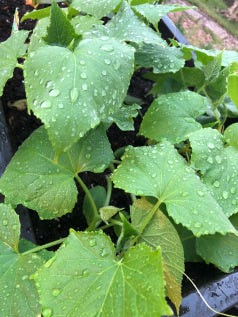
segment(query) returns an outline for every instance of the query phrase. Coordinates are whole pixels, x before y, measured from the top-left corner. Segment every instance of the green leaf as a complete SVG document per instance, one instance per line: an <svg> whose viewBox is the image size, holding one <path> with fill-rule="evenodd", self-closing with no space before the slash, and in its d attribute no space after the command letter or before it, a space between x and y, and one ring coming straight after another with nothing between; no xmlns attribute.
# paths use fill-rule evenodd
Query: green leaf
<svg viewBox="0 0 238 317"><path fill-rule="evenodd" d="M225 49L227 50L223 50L222 59L222 66L225 66L226 67L230 65L235 62L237 62L238 64L238 52L236 51L229 50Z"/></svg>
<svg viewBox="0 0 238 317"><path fill-rule="evenodd" d="M96 17L100 19L101 18L107 15L113 11L121 1L122 0L99 0L101 1L95 0L89 0L91 1L85 0L72 0L71 3L72 7L80 11Z"/></svg>
<svg viewBox="0 0 238 317"><path fill-rule="evenodd" d="M96 39L86 39L81 41L74 52L62 47L45 46L40 48L36 51L32 52L25 62L25 81L27 97L29 106L34 112L45 124L53 145L58 151L66 150L89 130L97 125L106 118L112 116L114 112L118 111L125 97L134 66L134 49L113 39L98 38Z"/></svg>
<svg viewBox="0 0 238 317"><path fill-rule="evenodd" d="M187 91L174 93L162 95L155 99L144 116L140 129L141 134L151 139L158 141L166 138L173 143L177 143L186 139L189 133L200 129L203 127L196 120L196 118L203 114L206 109L206 99L195 92Z"/></svg>
<svg viewBox="0 0 238 317"><path fill-rule="evenodd" d="M141 4L133 6L133 9L138 13L144 17L150 23L154 26L157 31L158 27L158 23L161 18L170 12L174 12L186 10L193 8L190 6L184 6L173 4L168 5L164 5L144 3L145 4Z"/></svg>
<svg viewBox="0 0 238 317"><path fill-rule="evenodd" d="M153 73L166 73L170 72L174 73L181 69L184 65L185 60L183 59L183 55L182 51L178 48L174 47L165 47L161 45L149 43L145 43L139 47L136 51L135 58L136 64L148 68L153 67Z"/></svg>
<svg viewBox="0 0 238 317"><path fill-rule="evenodd" d="M222 233L231 232L235 233L236 231L229 221L216 201L210 194L205 186L194 172L179 155L172 145L168 141L158 145L136 148L128 147L120 165L113 173L112 179L116 187L121 188L128 192L141 196L150 196L158 198L161 204L165 203L169 215L173 218L176 223L180 223L192 231L195 236L218 232Z"/></svg>
<svg viewBox="0 0 238 317"><path fill-rule="evenodd" d="M33 249L34 248L38 247L37 245L28 240L24 239L20 239L18 248L20 253L24 253L25 252ZM54 253L54 251L48 251L47 249L37 250L37 255L41 257L44 261L48 261L49 259L53 257Z"/></svg>
<svg viewBox="0 0 238 317"><path fill-rule="evenodd" d="M77 200L77 190L73 179L76 174L85 171L101 172L106 168L106 164L110 162L112 158L112 152L108 140L106 139L105 132L101 127L95 130L89 131L87 135L79 141L66 153L62 155L57 162L55 159L54 151L43 126L32 134L24 143L18 151L8 166L4 174L0 180L0 190L12 204L22 204L31 209L38 210L40 218L52 218L59 217L66 213L71 212Z"/></svg>
<svg viewBox="0 0 238 317"><path fill-rule="evenodd" d="M106 223L108 223L108 219L109 220L120 211L124 210L121 208L119 208L114 206L108 205L110 206L105 206L100 208L99 211L101 219Z"/></svg>
<svg viewBox="0 0 238 317"><path fill-rule="evenodd" d="M126 249L130 248L131 242L138 234L138 232L134 226L127 220L128 216L126 216L122 213L119 213L119 216L122 223L122 225L119 236L117 242L117 249L116 247L117 252L119 252L123 250L128 250Z"/></svg>
<svg viewBox="0 0 238 317"><path fill-rule="evenodd" d="M172 224L166 216L158 209L149 223L141 233L141 225L148 214L152 211L153 205L148 202L144 199L136 200L131 209L131 218L132 224L141 234L138 242L144 242L156 250L159 246L162 250L163 266L166 282L167 295L174 304L178 313L182 297L181 292L181 286L184 269L184 262L183 247L177 232Z"/></svg>
<svg viewBox="0 0 238 317"><path fill-rule="evenodd" d="M224 68L226 69L222 69L217 76L213 81L209 81L206 85L205 89L206 93L213 102L213 103L217 103L218 105L222 103L224 98L227 96L227 83L229 72L229 68Z"/></svg>
<svg viewBox="0 0 238 317"><path fill-rule="evenodd" d="M199 169L202 173L202 180L206 185L225 213L228 217L238 212L238 199L237 194L238 190L238 186L237 182L238 174L237 166L238 162L238 149L231 146L225 147L224 148L222 135L216 130L209 128L192 133L189 138L192 148L192 155L191 160L196 169Z"/></svg>
<svg viewBox="0 0 238 317"><path fill-rule="evenodd" d="M24 256L16 253L6 245L0 242L0 312L1 316L5 316L10 317L10 316L19 317L25 316L34 317L41 314L41 308L39 303L38 296L34 281L29 278L44 262L35 254L31 254Z"/></svg>
<svg viewBox="0 0 238 317"><path fill-rule="evenodd" d="M133 118L134 118L138 115L138 111L141 107L139 105L135 104L130 106L129 105L125 105L121 107L118 111L114 113L112 117L109 117L103 122L111 124L113 122L115 122L118 127L123 131L133 131L134 129L134 123Z"/></svg>
<svg viewBox="0 0 238 317"><path fill-rule="evenodd" d="M211 62L202 67L202 69L204 73L206 81L212 81L216 79L219 75L221 69L222 61L222 51L221 53L214 57Z"/></svg>
<svg viewBox="0 0 238 317"><path fill-rule="evenodd" d="M154 31L148 26L138 17L135 14L126 1L122 1L122 4L118 12L106 25L106 29L108 33L107 35L118 39L124 41L129 41L133 43L143 43L141 42L150 43L161 44L167 46L166 42L162 39L160 35Z"/></svg>
<svg viewBox="0 0 238 317"><path fill-rule="evenodd" d="M99 208L103 207L106 199L106 191L104 187L102 186L96 186L90 189L89 190L89 191L93 199L98 210L99 210ZM83 203L83 213L86 219L88 225L90 225L94 219L94 210L92 210L92 207L90 202L88 196L85 195Z"/></svg>
<svg viewBox="0 0 238 317"><path fill-rule="evenodd" d="M3 89L7 80L13 76L13 71L17 64L17 58L21 57L25 53L27 46L24 44L26 39L28 35L28 31L19 31L14 33L4 42L0 43L0 96L2 95Z"/></svg>
<svg viewBox="0 0 238 317"><path fill-rule="evenodd" d="M42 39L47 35L47 29L50 23L50 21L49 17L45 17L47 18L42 18L42 19L38 21L33 31L28 49L28 54L29 54L34 51L43 46L47 46L46 42Z"/></svg>
<svg viewBox="0 0 238 317"><path fill-rule="evenodd" d="M93 16L80 16L80 15L75 17L71 20L71 24L72 24L74 28L76 33L80 35L92 29L92 27L99 24L100 26L102 23L102 21L97 18Z"/></svg>
<svg viewBox="0 0 238 317"><path fill-rule="evenodd" d="M113 244L109 238L101 232L94 233L90 232L72 232L63 245L56 253L55 257L45 264L46 265L35 274L35 278L43 307L43 313L45 309L51 312L53 316L58 317L63 315L72 317L85 316L91 317L96 315L117 317L122 316L153 316L170 315L171 311L165 300L163 275L160 250L153 250L144 244L140 244L127 251L122 259L117 260Z"/></svg>
<svg viewBox="0 0 238 317"><path fill-rule="evenodd" d="M63 11L54 1L51 6L50 23L50 24L47 30L47 34L44 38L45 42L50 45L56 45L66 47L76 38L76 35L73 27Z"/></svg>
<svg viewBox="0 0 238 317"><path fill-rule="evenodd" d="M208 263L211 263L218 267L221 270L225 272L229 272L235 268L238 264L238 254L237 250L238 244L238 238L236 235L232 234L223 235L219 234L211 235L201 237L197 239L196 245L198 254Z"/></svg>
<svg viewBox="0 0 238 317"><path fill-rule="evenodd" d="M228 78L228 94L231 99L238 109L238 95L237 91L238 83L238 62L233 64L232 64L229 77Z"/></svg>
<svg viewBox="0 0 238 317"><path fill-rule="evenodd" d="M19 218L14 209L9 205L4 204L0 204L0 240L9 246L14 250L17 251L20 234L20 225Z"/></svg>
<svg viewBox="0 0 238 317"><path fill-rule="evenodd" d="M224 138L227 143L231 146L238 148L238 123L235 123L228 126L224 132Z"/></svg>
<svg viewBox="0 0 238 317"><path fill-rule="evenodd" d="M23 22L28 19L39 20L46 17L50 16L51 7L50 6L42 9L34 10L30 12L25 13L21 19L21 22Z"/></svg>

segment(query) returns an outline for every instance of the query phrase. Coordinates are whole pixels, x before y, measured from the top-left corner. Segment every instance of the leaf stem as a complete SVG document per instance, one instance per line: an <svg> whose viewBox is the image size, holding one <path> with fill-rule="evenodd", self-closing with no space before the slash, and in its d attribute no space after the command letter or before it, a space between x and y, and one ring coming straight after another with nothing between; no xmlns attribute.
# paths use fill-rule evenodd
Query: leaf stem
<svg viewBox="0 0 238 317"><path fill-rule="evenodd" d="M17 62L16 67L22 69L23 71L24 68L22 64L18 63Z"/></svg>
<svg viewBox="0 0 238 317"><path fill-rule="evenodd" d="M32 253L37 252L50 247L60 244L64 242L66 238L63 238L56 240L43 245L38 246L22 253L20 254L24 256Z"/></svg>
<svg viewBox="0 0 238 317"><path fill-rule="evenodd" d="M86 229L90 231L94 229L95 229L96 224L99 219L98 211L96 205L90 192L85 184L82 180L78 175L75 175L75 178L79 184L82 188L89 201L90 204L93 212L93 220L89 227Z"/></svg>
<svg viewBox="0 0 238 317"><path fill-rule="evenodd" d="M112 182L109 176L106 176L107 187L107 191L106 198L104 204L104 206L108 206L110 202L112 191Z"/></svg>

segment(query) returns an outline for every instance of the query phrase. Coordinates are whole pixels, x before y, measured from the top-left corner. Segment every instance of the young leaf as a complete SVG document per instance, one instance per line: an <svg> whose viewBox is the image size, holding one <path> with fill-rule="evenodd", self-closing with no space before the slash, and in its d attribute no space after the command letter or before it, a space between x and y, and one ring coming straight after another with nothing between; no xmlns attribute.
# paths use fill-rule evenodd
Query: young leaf
<svg viewBox="0 0 238 317"><path fill-rule="evenodd" d="M20 227L19 218L15 211L11 206L4 204L0 204L0 220L1 218L0 225L0 240L10 247L17 252L18 248L18 244L20 235Z"/></svg>
<svg viewBox="0 0 238 317"><path fill-rule="evenodd" d="M39 48L47 45L45 41L44 42L43 37L45 37L47 33L47 29L49 25L50 21L51 20L47 17L38 21L33 31L33 34L32 34L30 43L28 49L28 54L29 54L34 51L35 51ZM28 103L28 108L30 108L29 105Z"/></svg>
<svg viewBox="0 0 238 317"><path fill-rule="evenodd" d="M50 16L51 7L50 6L42 9L34 10L30 12L25 13L21 19L21 22L23 22L28 19L39 20L46 17Z"/></svg>
<svg viewBox="0 0 238 317"><path fill-rule="evenodd" d="M110 206L105 206L100 208L99 211L101 219L106 223L108 223L109 218L110 219L120 211L124 210L122 209L124 208L120 208L113 206L112 206L108 205Z"/></svg>
<svg viewBox="0 0 238 317"><path fill-rule="evenodd" d="M233 234L226 234L225 236L220 234L216 234L214 235L210 235L201 237L197 239L196 248L199 255L204 259L206 263L212 263L224 272L229 272L235 268L238 264L238 254L237 250L238 244L238 237Z"/></svg>
<svg viewBox="0 0 238 317"><path fill-rule="evenodd" d="M104 233L100 232L95 233L89 232L72 232L64 244L56 253L55 257L51 260L41 269L35 274L35 278L43 307L43 312L46 308L56 317L61 315L74 317L83 316L94 316L98 315L105 316L152 316L171 315L171 311L165 300L163 275L160 250L153 250L144 244L140 244L128 250L122 259L117 260L112 242Z"/></svg>
<svg viewBox="0 0 238 317"><path fill-rule="evenodd" d="M17 58L21 57L25 52L27 47L24 43L28 35L28 31L17 31L19 32L15 32L4 42L0 43L0 96L2 95L3 89L7 80L12 77L14 68L16 67L17 63Z"/></svg>
<svg viewBox="0 0 238 317"><path fill-rule="evenodd" d="M236 231L229 221L216 201L210 194L205 186L194 172L181 157L170 143L165 142L155 146L151 146L136 148L128 147L125 153L121 165L113 172L112 179L116 187L121 188L128 192L141 196L150 196L158 198L161 203L165 203L167 208L168 214L173 218L176 223L180 223L192 231L195 236L218 232L223 233L231 232L236 233Z"/></svg>
<svg viewBox="0 0 238 317"><path fill-rule="evenodd" d="M202 67L202 69L204 73L206 81L214 81L219 75L221 69L222 63L222 51L221 53L214 57L211 62L210 62Z"/></svg>
<svg viewBox="0 0 238 317"><path fill-rule="evenodd" d="M143 224L143 220L153 208L153 205L148 202L144 199L140 199L135 202L131 208L131 218L132 224L141 234L138 242L144 242L156 250L159 246L162 252L163 266L166 282L167 295L174 304L178 313L182 297L181 294L181 286L184 268L184 262L183 247L177 232L172 224L166 216L158 209L149 223L141 233L141 224Z"/></svg>
<svg viewBox="0 0 238 317"><path fill-rule="evenodd" d="M56 45L66 47L77 37L73 27L70 22L67 18L65 14L55 2L53 2L51 6L50 24L47 30L47 34L44 38L45 42L50 45Z"/></svg>
<svg viewBox="0 0 238 317"><path fill-rule="evenodd" d="M231 124L233 125L228 126L224 132L224 138L225 140L229 145L234 147L238 149L238 123Z"/></svg>
<svg viewBox="0 0 238 317"><path fill-rule="evenodd" d="M222 135L216 130L209 128L192 133L189 137L192 148L192 155L191 160L195 167L202 172L202 180L210 190L212 194L223 209L225 215L230 216L238 212L238 196L237 198L238 187L237 183L238 173L237 167L238 161L238 149L231 146L225 147L223 146Z"/></svg>
<svg viewBox="0 0 238 317"><path fill-rule="evenodd" d="M72 0L71 3L72 7L80 11L96 17L99 19L107 15L113 11L121 1L122 0L103 0L97 1L99 0L90 0L92 1L84 0Z"/></svg>
<svg viewBox="0 0 238 317"><path fill-rule="evenodd" d="M181 69L184 65L185 60L183 58L183 52L179 48L173 47L165 47L161 45L149 43L143 43L136 51L135 58L136 64L148 68L153 67L153 73L166 73L170 72L174 73Z"/></svg>
<svg viewBox="0 0 238 317"><path fill-rule="evenodd" d="M150 43L161 44L167 47L167 43L163 40L159 34L154 31L148 26L139 18L135 14L126 1L122 1L121 7L118 12L111 20L111 21L106 24L106 29L109 36L116 38L123 41L129 41L133 43L143 43L141 42ZM120 25L120 28L117 26Z"/></svg>
<svg viewBox="0 0 238 317"><path fill-rule="evenodd" d="M25 141L8 166L4 174L0 180L0 191L5 195L7 200L13 204L22 204L31 209L37 210L41 218L52 218L59 217L66 213L71 212L77 200L77 190L73 179L76 174L85 171L102 171L106 168L106 164L110 162L112 158L112 153L109 142L105 137L105 131L101 132L101 128L91 131L77 143L66 153L61 156L57 163L54 158L54 152L44 127L40 127Z"/></svg>
<svg viewBox="0 0 238 317"><path fill-rule="evenodd" d="M182 11L185 10L193 8L189 6L183 6L175 4L161 5L157 4L157 5L146 3L142 4L133 6L133 9L138 13L144 17L145 17L147 21L153 25L156 30L158 29L158 23L161 18L170 12Z"/></svg>
<svg viewBox="0 0 238 317"><path fill-rule="evenodd" d="M38 296L34 281L29 278L43 263L40 257L35 254L31 254L23 256L16 253L4 243L0 242L0 312L1 316L9 316L20 317L25 316L34 317L41 314L41 307L39 303Z"/></svg>
<svg viewBox="0 0 238 317"><path fill-rule="evenodd" d="M189 133L201 129L202 127L195 119L206 111L206 99L195 92L187 91L173 93L159 96L151 105L148 110L143 119L140 129L141 134L153 140L160 141L166 137L171 143L177 143L186 139Z"/></svg>
<svg viewBox="0 0 238 317"><path fill-rule="evenodd" d="M96 126L103 120L113 115L113 113L119 109L124 99L134 67L134 49L113 39L98 38L96 39L86 39L81 41L73 53L66 48L53 46L45 46L30 54L25 63L25 78L26 90L29 106L34 112L45 124L53 145L59 152L67 149L88 131ZM120 80L118 80L118 73L120 73Z"/></svg>

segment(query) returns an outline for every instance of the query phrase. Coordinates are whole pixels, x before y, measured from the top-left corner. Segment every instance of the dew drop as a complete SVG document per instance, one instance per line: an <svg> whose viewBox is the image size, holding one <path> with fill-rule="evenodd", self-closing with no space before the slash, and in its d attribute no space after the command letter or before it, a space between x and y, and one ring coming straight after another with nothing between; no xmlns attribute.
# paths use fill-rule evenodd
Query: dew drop
<svg viewBox="0 0 238 317"><path fill-rule="evenodd" d="M82 276L85 277L89 276L89 271L86 269L85 268L82 272Z"/></svg>
<svg viewBox="0 0 238 317"><path fill-rule="evenodd" d="M204 196L204 192L200 191L197 191L197 194L201 197L203 197Z"/></svg>
<svg viewBox="0 0 238 317"><path fill-rule="evenodd" d="M104 59L105 64L110 65L111 64L111 60L109 59Z"/></svg>
<svg viewBox="0 0 238 317"><path fill-rule="evenodd" d="M86 83L82 84L82 90L87 91L88 88Z"/></svg>
<svg viewBox="0 0 238 317"><path fill-rule="evenodd" d="M3 226L7 226L8 225L8 221L7 220L3 220L2 224L3 222Z"/></svg>
<svg viewBox="0 0 238 317"><path fill-rule="evenodd" d="M207 144L208 148L212 149L216 148L215 147L213 143L209 143Z"/></svg>
<svg viewBox="0 0 238 317"><path fill-rule="evenodd" d="M195 223L194 224L195 228L200 228L201 227L201 223L197 222Z"/></svg>
<svg viewBox="0 0 238 317"><path fill-rule="evenodd" d="M100 49L105 51L110 52L114 50L113 46L105 44L101 46Z"/></svg>
<svg viewBox="0 0 238 317"><path fill-rule="evenodd" d="M43 309L42 313L44 317L51 317L53 314L53 310L50 308L47 308Z"/></svg>
<svg viewBox="0 0 238 317"><path fill-rule="evenodd" d="M217 155L216 157L215 155L215 159L218 164L220 164L222 162L222 158L221 157Z"/></svg>
<svg viewBox="0 0 238 317"><path fill-rule="evenodd" d="M57 105L59 106L58 107L61 109L65 108L63 107L65 106L61 103Z"/></svg>
<svg viewBox="0 0 238 317"><path fill-rule="evenodd" d="M89 241L89 245L92 247L96 246L96 240L92 239L90 240Z"/></svg>
<svg viewBox="0 0 238 317"><path fill-rule="evenodd" d="M42 107L40 108L51 108L51 102L48 100L44 101L43 101L40 106Z"/></svg>
<svg viewBox="0 0 238 317"><path fill-rule="evenodd" d="M70 98L73 104L78 98L79 94L79 93L77 88L75 86L70 92Z"/></svg>
<svg viewBox="0 0 238 317"><path fill-rule="evenodd" d="M214 187L219 188L220 184L219 181L215 181L213 184Z"/></svg>
<svg viewBox="0 0 238 317"><path fill-rule="evenodd" d="M87 74L83 72L83 74L82 72L80 76L82 79L86 79L87 78Z"/></svg>
<svg viewBox="0 0 238 317"><path fill-rule="evenodd" d="M60 93L61 92L57 89L52 89L49 91L49 95L53 97L55 97L59 95Z"/></svg>
<svg viewBox="0 0 238 317"><path fill-rule="evenodd" d="M213 164L213 158L212 157L208 157L207 160L208 163Z"/></svg>
<svg viewBox="0 0 238 317"><path fill-rule="evenodd" d="M224 199L228 199L229 195L230 194L226 191L223 191L222 195Z"/></svg>
<svg viewBox="0 0 238 317"><path fill-rule="evenodd" d="M60 289L55 289L52 291L52 295L56 297L60 294L61 290L60 292Z"/></svg>

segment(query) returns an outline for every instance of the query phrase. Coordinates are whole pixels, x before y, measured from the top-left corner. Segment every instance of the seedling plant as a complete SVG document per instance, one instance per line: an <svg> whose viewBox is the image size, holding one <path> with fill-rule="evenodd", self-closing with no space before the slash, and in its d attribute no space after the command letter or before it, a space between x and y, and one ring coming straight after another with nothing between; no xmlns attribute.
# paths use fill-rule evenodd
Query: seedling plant
<svg viewBox="0 0 238 317"><path fill-rule="evenodd" d="M0 44L0 94L16 66L23 69L28 110L43 122L18 149L0 180L0 191L6 199L0 206L0 315L5 317L98 316L169 316L173 314L169 299L178 314L181 301L181 287L185 261L204 261L214 265L224 272L231 272L238 264L238 168L238 123L229 124L229 119L238 117L238 53L233 51L204 50L188 45L182 45L171 39L169 44L162 39L157 23L168 12L187 9L178 5L164 5L142 0L107 0L97 1L71 0L64 9L54 2L48 7L28 13L22 19L37 19L38 23L30 36L26 30L14 31L8 40ZM68 237L40 246L35 246L20 237L20 222L14 209L20 204L38 213L41 219L55 219L73 211L78 198L78 185L85 193L84 201L78 212L84 214L87 225L84 231L70 230ZM134 130L133 120L136 116L139 123L138 135L145 137L142 146L123 146L113 152L106 132L113 123L123 131ZM146 108L141 100L127 94L132 77L139 73L151 85L152 103ZM90 172L105 178L105 186L87 187L83 180L84 172ZM116 188L122 189L132 203L123 207L111 204L111 198ZM192 58L194 62L193 68L186 65ZM48 251L52 246L58 246L57 251Z"/></svg>

